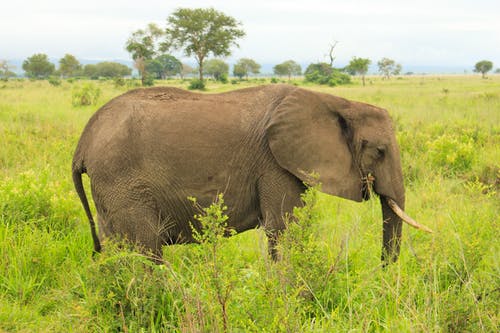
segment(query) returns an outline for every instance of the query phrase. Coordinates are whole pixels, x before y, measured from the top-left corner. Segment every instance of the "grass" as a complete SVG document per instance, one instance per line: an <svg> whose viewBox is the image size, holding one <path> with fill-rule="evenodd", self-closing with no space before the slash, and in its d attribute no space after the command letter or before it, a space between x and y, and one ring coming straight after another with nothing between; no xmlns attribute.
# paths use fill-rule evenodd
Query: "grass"
<svg viewBox="0 0 500 333"><path fill-rule="evenodd" d="M250 231L233 237L199 245L173 246L164 248L165 265L156 265L127 247L109 244L105 252L93 260L89 227L71 183L70 162L78 138L87 120L98 107L128 89L107 81L93 83L101 93L96 105L79 107L72 104L72 93L83 83L63 81L58 87L43 81L0 81L0 331L27 332L171 332L217 331L242 332L353 332L498 332L499 325L500 274L499 270L500 162L500 77L492 76L486 80L471 76L422 76L388 80L370 76L366 88L356 81L351 85L332 88L310 85L304 87L385 107L392 115L400 144L407 191L407 213L435 230L432 236L405 227L400 261L386 269L380 268L381 218L379 203L375 200L360 204L324 195L313 189L304 197L308 205L300 211L301 225L291 227L281 244L282 261L273 264L267 256L266 239L260 230ZM262 79L233 84L208 83L208 93L262 84ZM188 82L169 80L159 84L187 88ZM218 213L213 220L223 216L222 206L213 206Z"/></svg>

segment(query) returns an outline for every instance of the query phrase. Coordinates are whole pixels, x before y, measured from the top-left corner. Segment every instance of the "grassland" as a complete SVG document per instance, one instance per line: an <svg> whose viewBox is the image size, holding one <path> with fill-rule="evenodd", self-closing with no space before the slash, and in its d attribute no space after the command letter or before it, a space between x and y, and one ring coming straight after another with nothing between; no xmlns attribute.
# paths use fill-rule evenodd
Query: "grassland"
<svg viewBox="0 0 500 333"><path fill-rule="evenodd" d="M89 227L72 185L70 171L72 153L85 123L98 106L127 90L108 81L92 83L102 91L96 106L72 106L72 95L84 82L64 82L58 87L43 81L0 81L0 331L25 332L195 332L199 331L262 332L499 332L500 271L499 262L500 170L500 76L492 76L486 80L470 76L430 76L383 80L376 77L368 78L366 88L358 84L333 88L308 85L304 87L384 107L392 114L400 144L407 191L407 213L436 231L431 235L405 228L401 257L398 263L384 269L380 266L381 216L378 200L360 204L324 195L313 190L304 198L309 204L300 212L301 225L292 227L281 244L282 261L273 264L266 254L266 239L258 229L208 244L166 247L164 251L165 264L157 266L131 250L110 244L102 255L92 260ZM257 80L232 85L208 84L209 93L264 83ZM158 84L187 87L187 82L165 81Z"/></svg>

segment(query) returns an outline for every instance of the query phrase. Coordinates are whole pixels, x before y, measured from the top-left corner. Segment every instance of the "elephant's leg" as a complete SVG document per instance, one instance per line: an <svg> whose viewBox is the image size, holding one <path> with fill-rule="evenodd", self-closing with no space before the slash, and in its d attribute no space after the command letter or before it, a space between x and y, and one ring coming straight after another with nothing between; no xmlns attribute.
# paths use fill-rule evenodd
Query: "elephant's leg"
<svg viewBox="0 0 500 333"><path fill-rule="evenodd" d="M286 220L292 218L293 208L302 205L300 194L304 192L305 187L301 181L283 169L278 169L262 176L258 182L258 188L259 200L262 217L262 225L268 237L269 247L269 253L274 260L278 259L278 254L276 248L279 236L286 227Z"/></svg>
<svg viewBox="0 0 500 333"><path fill-rule="evenodd" d="M168 232L168 226L155 208L149 206L142 202L121 197L115 198L103 212L99 212L99 231L102 236L111 238L116 237L127 240L139 246L141 250L154 256L160 258L162 254L162 245L165 244L165 236Z"/></svg>

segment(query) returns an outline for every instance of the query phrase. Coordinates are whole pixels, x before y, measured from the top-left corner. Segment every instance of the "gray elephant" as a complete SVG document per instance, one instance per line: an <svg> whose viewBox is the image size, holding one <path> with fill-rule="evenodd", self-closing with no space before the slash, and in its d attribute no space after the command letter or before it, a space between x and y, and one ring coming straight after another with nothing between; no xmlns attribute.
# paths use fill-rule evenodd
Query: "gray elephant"
<svg viewBox="0 0 500 333"><path fill-rule="evenodd" d="M304 183L312 172L317 173L325 193L360 202L370 197L370 184L380 197L383 215L383 240L382 261L395 261L399 254L403 219L416 227L424 228L403 213L405 198L399 152L390 118L386 111L377 107L287 85L272 85L245 89L221 94L200 94L166 87L133 90L110 101L92 116L82 134L73 158L72 170L74 183L90 223L95 252L101 250L99 238L117 236L125 238L160 257L162 245L193 242L190 224L196 212L188 197L195 196L201 205L209 205L219 193L223 193L228 209L228 227L240 232L262 226L268 236L270 253L276 258L275 245L279 234L285 229L284 216L292 213L293 207L301 205L300 195L305 189ZM82 183L83 172L90 177L92 194L98 215L99 237Z"/></svg>

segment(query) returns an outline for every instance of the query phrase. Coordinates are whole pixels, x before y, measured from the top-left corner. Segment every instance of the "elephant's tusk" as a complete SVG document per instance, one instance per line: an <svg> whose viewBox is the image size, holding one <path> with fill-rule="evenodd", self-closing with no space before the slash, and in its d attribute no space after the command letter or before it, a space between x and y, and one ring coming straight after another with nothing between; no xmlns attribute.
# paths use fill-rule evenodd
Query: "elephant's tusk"
<svg viewBox="0 0 500 333"><path fill-rule="evenodd" d="M399 216L402 220L413 227L417 229L420 229L424 231L429 233L433 233L433 231L427 227L418 223L410 217L399 207L395 201L391 199L386 197L386 201L395 214Z"/></svg>

